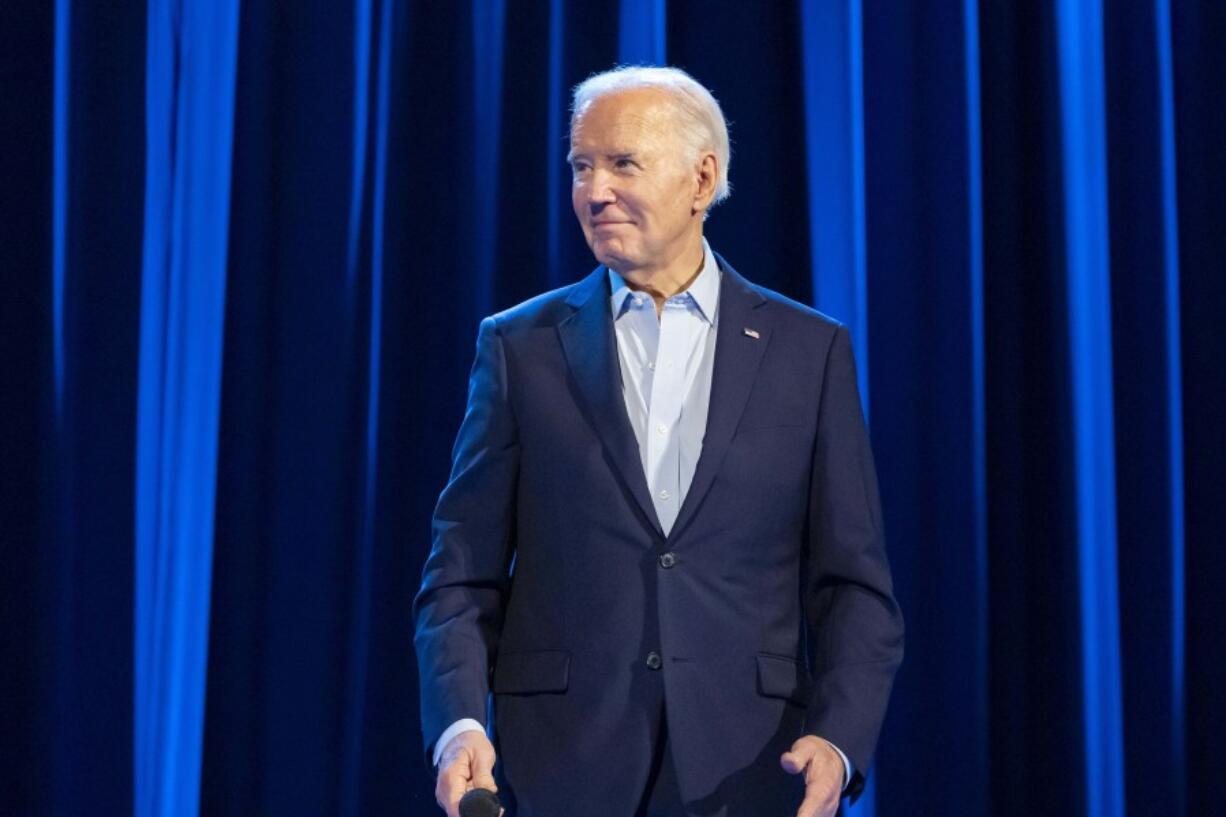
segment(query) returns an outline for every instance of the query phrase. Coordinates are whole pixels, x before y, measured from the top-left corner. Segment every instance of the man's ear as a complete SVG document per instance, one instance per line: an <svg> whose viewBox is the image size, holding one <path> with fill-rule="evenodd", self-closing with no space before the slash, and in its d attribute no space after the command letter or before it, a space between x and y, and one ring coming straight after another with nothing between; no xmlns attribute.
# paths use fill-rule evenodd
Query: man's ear
<svg viewBox="0 0 1226 817"><path fill-rule="evenodd" d="M713 201L718 177L718 160L713 152L706 152L701 155L695 170L695 178L697 183L692 208L693 213L707 210Z"/></svg>

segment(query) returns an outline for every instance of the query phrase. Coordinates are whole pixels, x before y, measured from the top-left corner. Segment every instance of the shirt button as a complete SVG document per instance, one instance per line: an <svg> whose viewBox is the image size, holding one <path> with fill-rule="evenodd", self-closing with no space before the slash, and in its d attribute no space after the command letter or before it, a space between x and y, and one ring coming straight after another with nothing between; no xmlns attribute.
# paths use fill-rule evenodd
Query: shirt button
<svg viewBox="0 0 1226 817"><path fill-rule="evenodd" d="M675 554L671 552L667 552L660 555L658 561L660 566L665 569L670 568L675 565L677 560Z"/></svg>
<svg viewBox="0 0 1226 817"><path fill-rule="evenodd" d="M657 652L653 651L648 653L645 664L650 670L659 670L662 665L662 658Z"/></svg>
<svg viewBox="0 0 1226 817"><path fill-rule="evenodd" d="M654 370L655 368L655 364L652 360L647 363L648 370Z"/></svg>
<svg viewBox="0 0 1226 817"><path fill-rule="evenodd" d="M657 428L658 432L662 434L666 433L668 429L667 425L663 423L660 423Z"/></svg>
<svg viewBox="0 0 1226 817"><path fill-rule="evenodd" d="M670 498L671 493L666 489L660 491L658 495L661 500L666 500Z"/></svg>

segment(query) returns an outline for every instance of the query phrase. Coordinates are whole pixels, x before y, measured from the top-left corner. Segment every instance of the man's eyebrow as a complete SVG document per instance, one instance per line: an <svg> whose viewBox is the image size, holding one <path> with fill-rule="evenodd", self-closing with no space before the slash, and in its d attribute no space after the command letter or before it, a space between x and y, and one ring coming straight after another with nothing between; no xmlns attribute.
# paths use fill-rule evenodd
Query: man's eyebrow
<svg viewBox="0 0 1226 817"><path fill-rule="evenodd" d="M638 159L638 154L634 151L625 151L623 152L615 152L603 155L607 160L614 161L624 159ZM577 159L585 159L589 158L589 154L584 152L576 152L572 149L566 156L566 163L572 163Z"/></svg>

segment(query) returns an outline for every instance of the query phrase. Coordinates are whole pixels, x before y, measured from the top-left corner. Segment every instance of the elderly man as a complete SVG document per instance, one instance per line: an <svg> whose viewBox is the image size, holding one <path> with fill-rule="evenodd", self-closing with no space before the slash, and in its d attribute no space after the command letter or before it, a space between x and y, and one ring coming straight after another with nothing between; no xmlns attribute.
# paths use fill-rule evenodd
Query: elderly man
<svg viewBox="0 0 1226 817"><path fill-rule="evenodd" d="M467 788L496 789L509 813L519 817L834 814L842 794L861 790L902 652L903 627L884 551L876 478L861 411L847 330L834 320L746 280L706 244L702 225L709 209L728 195L729 140L721 109L708 91L678 69L635 67L595 75L575 88L570 136L574 211L600 267L583 279L482 321L465 416L454 449L453 470L435 511L432 548L414 608L426 755L438 766L437 801L453 817Z"/></svg>

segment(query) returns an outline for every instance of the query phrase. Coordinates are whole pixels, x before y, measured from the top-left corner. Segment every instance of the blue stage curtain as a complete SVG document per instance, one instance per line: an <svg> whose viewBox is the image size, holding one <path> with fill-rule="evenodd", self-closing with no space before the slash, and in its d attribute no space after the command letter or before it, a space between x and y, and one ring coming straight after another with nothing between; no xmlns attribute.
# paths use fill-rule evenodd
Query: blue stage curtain
<svg viewBox="0 0 1226 817"><path fill-rule="evenodd" d="M858 387L865 417L872 426L866 232L864 107L863 4L858 0L836 3L803 3L801 9L801 35L808 226L813 306L829 315L837 317L848 326L857 356ZM876 810L876 776L870 777L854 807L847 810L850 815L873 815Z"/></svg>
<svg viewBox="0 0 1226 817"><path fill-rule="evenodd" d="M1226 206L1222 194L1226 171L1226 105L1226 58L1220 45L1226 40L1226 7L1219 3L1173 3L1169 3L1170 37L1162 25L1168 17L1166 6L1160 3L1155 36L1159 60L1168 41L1170 65L1158 69L1170 85L1160 86L1158 114L1163 133L1161 152L1165 165L1175 167L1174 179L1163 181L1163 300L1152 302L1150 314L1163 311L1162 382L1150 381L1168 400L1138 402L1138 413L1150 407L1167 425L1168 448L1155 471L1176 487L1182 477L1183 504L1179 507L1177 489L1154 511L1156 524L1185 532L1185 556L1142 576L1158 586L1136 594L1158 618L1137 622L1136 634L1149 636L1135 647L1138 664L1145 655L1172 655L1169 667L1152 664L1134 682L1139 693L1131 704L1135 711L1143 706L1151 689L1161 696L1166 683L1172 685L1173 728L1168 729L1160 710L1148 712L1149 729L1161 737L1168 733L1182 751L1158 774L1159 784L1187 781L1186 805L1189 814L1210 814L1226 801L1226 775L1221 774L1220 758L1226 756L1226 708L1220 691L1226 687L1226 663L1220 659L1226 632L1221 590L1226 584L1226 504L1220 500L1226 487L1226 422L1226 369L1221 360L1226 345L1226 278L1224 274ZM1133 552L1145 548L1143 527L1133 545ZM1182 438L1182 470L1174 448ZM1131 77L1122 71L1118 83L1126 85ZM1163 586L1172 587L1172 598L1164 599ZM1181 383L1181 400L1171 391Z"/></svg>
<svg viewBox="0 0 1226 817"><path fill-rule="evenodd" d="M667 0L623 0L618 4L618 61L623 64L655 65L665 64L667 45Z"/></svg>
<svg viewBox="0 0 1226 817"><path fill-rule="evenodd" d="M134 507L144 165L146 9L140 4L76 4L65 1L0 3L0 191L0 811L7 815L131 815L133 799L134 591Z"/></svg>
<svg viewBox="0 0 1226 817"><path fill-rule="evenodd" d="M927 810L976 815L1000 814L1006 806L990 800L990 765L999 752L992 740L993 723L989 713L992 602L989 584L988 487L1007 495L1009 487L989 482L987 434L1001 411L989 403L984 304L985 294L985 165L994 155L984 146L978 11L973 1L928 7L868 0L863 8L867 269L866 292L871 393L870 427L880 471L891 560L907 625L907 656L895 686L891 717L884 727L877 770L878 813L888 815ZM1009 748L1009 769L1029 763L1030 755ZM933 748L924 763L916 765L917 746ZM1007 338L1014 327L1000 325L1000 335Z"/></svg>
<svg viewBox="0 0 1226 817"><path fill-rule="evenodd" d="M208 642L230 201L238 0L153 0L148 4L143 250L137 401L135 492L135 587L134 814L138 817L170 817L194 813L199 802Z"/></svg>
<svg viewBox="0 0 1226 817"><path fill-rule="evenodd" d="M593 265L570 210L566 144L569 87L618 62L679 64L713 89L731 120L733 194L706 222L711 244L753 280L823 309L851 327L883 492L887 538L908 631L907 650L860 815L1214 814L1226 800L1226 666L1217 653L1226 639L1226 502L1226 266L1226 6L1210 2L1067 0L980 2L623 0L619 3L387 0L280 5L261 0L161 0L124 4L18 0L1 4L0 249L3 387L0 391L0 814L432 814L436 808L419 741L409 613L464 397L480 317L583 275Z"/></svg>

